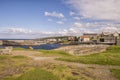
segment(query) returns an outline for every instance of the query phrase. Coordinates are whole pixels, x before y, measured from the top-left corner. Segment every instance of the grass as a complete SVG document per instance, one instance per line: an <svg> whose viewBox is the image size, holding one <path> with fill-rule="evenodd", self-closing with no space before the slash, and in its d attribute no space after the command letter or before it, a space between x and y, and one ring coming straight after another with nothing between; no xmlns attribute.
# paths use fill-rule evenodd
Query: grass
<svg viewBox="0 0 120 80"><path fill-rule="evenodd" d="M91 78L87 76L86 76L78 71L80 71L80 69L79 69L75 66L71 66L71 68L65 65L59 64L48 64L44 66L43 65L43 69L48 71L52 73L56 76L60 78L60 80L91 80ZM73 73L73 72L77 73L75 76Z"/></svg>
<svg viewBox="0 0 120 80"><path fill-rule="evenodd" d="M42 66L43 67L37 66L37 68L35 67L30 67L32 68L22 74L18 74L11 76L9 76L3 79L4 80L92 80L90 77L83 74L78 71L82 71L75 66L72 66L71 68L67 66L58 64L55 64L49 63ZM73 72L76 73L78 74L73 74Z"/></svg>
<svg viewBox="0 0 120 80"><path fill-rule="evenodd" d="M20 67L26 65L31 59L27 57L19 55L15 56L13 56L11 57L11 61L14 62L13 66L16 67Z"/></svg>
<svg viewBox="0 0 120 80"><path fill-rule="evenodd" d="M16 77L17 76L13 76L11 79L10 77L3 79L6 80L61 80L59 78L54 75L50 72L43 70L39 68L36 68L32 70L25 73L21 75Z"/></svg>
<svg viewBox="0 0 120 80"><path fill-rule="evenodd" d="M22 48L18 47L15 47L17 48L13 48L13 50L31 50L29 49Z"/></svg>
<svg viewBox="0 0 120 80"><path fill-rule="evenodd" d="M38 51L43 53L41 54L36 55L38 56L53 56L64 57L67 56L65 57L71 56L71 55L63 51L50 50L39 50Z"/></svg>
<svg viewBox="0 0 120 80"><path fill-rule="evenodd" d="M7 58L7 56L5 55L0 55L0 60L3 60Z"/></svg>
<svg viewBox="0 0 120 80"><path fill-rule="evenodd" d="M115 77L119 80L120 80L120 69L112 69L111 71Z"/></svg>
<svg viewBox="0 0 120 80"><path fill-rule="evenodd" d="M66 57L58 58L57 60L69 61L70 62L75 62L89 64L94 64L109 65L116 65L120 66L120 46L112 46L108 48L107 51L101 53L93 54L82 56L74 56Z"/></svg>
<svg viewBox="0 0 120 80"><path fill-rule="evenodd" d="M21 70L25 73L15 74L12 75L14 76L10 76L3 79L6 80L91 80L90 76L88 76L84 74L81 73L85 71L83 70L79 70L79 67L77 70L77 67L73 68L73 69L65 65L58 64L54 64L50 63L45 65L41 67L42 66L37 66L37 69L35 66L31 65L30 67L27 65L27 68L31 68L26 70L24 67L26 65L29 60L29 58L22 56L16 56L4 55L0 55L0 72L9 67L16 68L16 67L18 68L22 67L24 68L19 69ZM93 54L82 56L74 56L69 54L62 51L48 50L36 50L38 51L42 53L43 54L39 54L36 56L50 56L61 57L56 59L59 60L67 61L71 62L75 62L88 64L92 64L109 65L116 65L120 66L120 46L112 46L108 48L107 51L101 53ZM120 69L112 69L111 71L115 77L119 79L120 80ZM25 50L27 49L20 48L16 48L13 50ZM76 73L74 74L72 73ZM77 73L77 76L76 74Z"/></svg>
<svg viewBox="0 0 120 80"><path fill-rule="evenodd" d="M12 56L12 58L17 59L26 59L26 57L24 56L18 55L16 56Z"/></svg>
<svg viewBox="0 0 120 80"><path fill-rule="evenodd" d="M28 64L28 60L31 60L29 58L22 56L18 56L4 55L0 55L0 73L4 74L3 73L5 74L3 75L9 76L11 74L15 74L14 71L17 72L15 71L16 69L18 73L19 73L26 70L27 69L26 66ZM9 73L4 73L5 70L8 70L6 69L11 70Z"/></svg>
<svg viewBox="0 0 120 80"><path fill-rule="evenodd" d="M9 57L5 55L0 55L0 72L5 68L7 68L5 67L9 65L5 63L7 62L5 61L9 61Z"/></svg>

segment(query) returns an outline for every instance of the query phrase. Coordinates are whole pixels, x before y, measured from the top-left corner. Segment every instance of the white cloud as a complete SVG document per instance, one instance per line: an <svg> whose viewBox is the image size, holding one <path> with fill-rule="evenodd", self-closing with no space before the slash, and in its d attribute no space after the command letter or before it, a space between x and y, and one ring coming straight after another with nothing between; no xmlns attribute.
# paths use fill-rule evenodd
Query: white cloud
<svg viewBox="0 0 120 80"><path fill-rule="evenodd" d="M79 36L83 34L84 33L96 33L109 32L113 33L116 32L120 32L120 24L106 23L98 23L100 22L96 23L98 22L92 23L86 23L78 22L74 22L72 27L71 27L68 29L66 29L59 31L59 34L64 35L75 36Z"/></svg>
<svg viewBox="0 0 120 80"><path fill-rule="evenodd" d="M79 23L80 22L76 22L72 25L75 27L83 27L83 24Z"/></svg>
<svg viewBox="0 0 120 80"><path fill-rule="evenodd" d="M15 34L24 34L31 33L33 31L21 28L9 28L6 30L10 33Z"/></svg>
<svg viewBox="0 0 120 80"><path fill-rule="evenodd" d="M32 30L21 28L17 28L19 27L15 28L4 28L0 30L0 38L13 38L11 39L16 38L22 39L31 38L36 38L47 37L50 36L48 37L53 36L61 35L57 33L59 32L42 31L38 30L34 30L30 29Z"/></svg>
<svg viewBox="0 0 120 80"><path fill-rule="evenodd" d="M70 16L74 16L75 14L75 12L71 11L70 10L70 14L69 12Z"/></svg>
<svg viewBox="0 0 120 80"><path fill-rule="evenodd" d="M83 34L84 33L97 33L106 32L110 32L112 33L118 31L116 32L120 32L120 24L106 23L96 23L98 22L94 23L89 23L75 22L70 28L56 31L57 32L51 31L42 31L38 29L36 30L31 29L30 31L30 29L18 28L19 27L15 28L17 27L13 28L4 28L0 29L0 38L20 38L18 39L25 38L23 39L28 38L39 38L43 37L58 36L79 36Z"/></svg>
<svg viewBox="0 0 120 80"><path fill-rule="evenodd" d="M86 18L96 19L97 21L97 19L100 20L107 20L120 21L120 8L119 10L120 4L120 0L67 0L66 2L79 12L79 16L80 15Z"/></svg>
<svg viewBox="0 0 120 80"><path fill-rule="evenodd" d="M59 21L55 23L61 24L65 24L64 23L63 21Z"/></svg>
<svg viewBox="0 0 120 80"><path fill-rule="evenodd" d="M45 12L44 15L47 16L55 17L60 18L64 18L64 15L62 13L52 12Z"/></svg>
<svg viewBox="0 0 120 80"><path fill-rule="evenodd" d="M80 17L74 17L75 20L80 20Z"/></svg>
<svg viewBox="0 0 120 80"><path fill-rule="evenodd" d="M99 30L101 30L101 32L111 32L109 33L119 32L120 31L119 28L115 27L103 27Z"/></svg>
<svg viewBox="0 0 120 80"><path fill-rule="evenodd" d="M59 31L59 35L60 34L64 36L67 36L65 35L70 36L79 36L83 34L84 33L94 33L92 31L86 28L74 27L70 27L72 28L66 29Z"/></svg>

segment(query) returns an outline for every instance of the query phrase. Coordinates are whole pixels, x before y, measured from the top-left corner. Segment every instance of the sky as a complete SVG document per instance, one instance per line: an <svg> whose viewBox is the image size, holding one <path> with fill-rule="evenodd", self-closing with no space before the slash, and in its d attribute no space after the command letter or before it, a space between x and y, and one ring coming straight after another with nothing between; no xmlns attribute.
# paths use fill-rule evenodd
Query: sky
<svg viewBox="0 0 120 80"><path fill-rule="evenodd" d="M83 34L84 33L94 33L109 32L113 33L116 32L120 32L120 0L0 0L0 38L15 39L30 39L46 37L55 36L79 36Z"/></svg>

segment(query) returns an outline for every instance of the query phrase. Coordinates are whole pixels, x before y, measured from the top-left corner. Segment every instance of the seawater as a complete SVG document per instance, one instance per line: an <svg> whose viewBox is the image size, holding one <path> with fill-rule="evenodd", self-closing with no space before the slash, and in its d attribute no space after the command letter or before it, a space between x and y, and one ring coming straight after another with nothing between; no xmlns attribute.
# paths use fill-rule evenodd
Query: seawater
<svg viewBox="0 0 120 80"><path fill-rule="evenodd" d="M33 49L40 49L49 50L58 48L62 46L65 46L65 44L41 44L43 45L31 46ZM28 49L30 47L28 46L12 46L15 48L19 47L17 48L23 48ZM6 47L4 46L0 46L0 48Z"/></svg>

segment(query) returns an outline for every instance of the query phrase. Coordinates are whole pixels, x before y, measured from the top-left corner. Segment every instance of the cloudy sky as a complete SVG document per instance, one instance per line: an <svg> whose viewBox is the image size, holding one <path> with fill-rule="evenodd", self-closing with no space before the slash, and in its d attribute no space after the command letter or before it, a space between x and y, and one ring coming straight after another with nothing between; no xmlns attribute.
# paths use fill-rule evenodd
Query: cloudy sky
<svg viewBox="0 0 120 80"><path fill-rule="evenodd" d="M72 35L79 36L83 34L81 33L92 33L111 32L118 32L120 31L119 26L120 28L120 0L0 0L0 38L14 38L18 39L27 38L38 38L52 36L67 36L65 35L74 36Z"/></svg>

